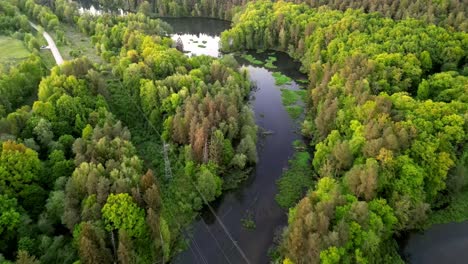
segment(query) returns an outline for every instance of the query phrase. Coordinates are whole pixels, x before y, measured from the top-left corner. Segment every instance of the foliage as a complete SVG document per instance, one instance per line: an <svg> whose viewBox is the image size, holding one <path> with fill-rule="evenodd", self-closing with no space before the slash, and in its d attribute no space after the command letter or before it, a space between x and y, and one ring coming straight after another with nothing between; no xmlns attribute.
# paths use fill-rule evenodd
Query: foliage
<svg viewBox="0 0 468 264"><path fill-rule="evenodd" d="M275 84L279 86L284 85L288 85L292 83L292 79L287 76L282 74L283 73L278 72L274 72L272 75L275 79Z"/></svg>
<svg viewBox="0 0 468 264"><path fill-rule="evenodd" d="M277 58L273 56L269 56L265 62L265 67L271 69L276 69L277 67L277 66L273 64L277 61Z"/></svg>
<svg viewBox="0 0 468 264"><path fill-rule="evenodd" d="M294 105L292 106L288 106L287 105L286 110L291 118L294 119L298 119L301 115L303 113L304 109L302 106Z"/></svg>
<svg viewBox="0 0 468 264"><path fill-rule="evenodd" d="M337 1L323 0L319 1L305 0L291 0L288 2L299 3L315 8L320 8L327 7L344 11L348 9L361 9L367 12L378 12L382 15L397 20L412 18L422 19L427 23L436 24L460 30L468 31L468 23L466 18L467 8L462 0L458 0L449 2L439 1L400 1L396 2L391 0L378 1L374 2L369 0ZM237 11L241 10L242 6L247 4L252 1L233 0L219 1L212 1L198 0L194 1L176 0L172 0L158 1L154 0L144 1L116 1L94 0L90 2L96 6L101 6L105 9L116 12L120 8L127 11L131 11L135 12L142 9L161 17L168 16L181 17L188 16L211 17L228 20L237 20Z"/></svg>
<svg viewBox="0 0 468 264"><path fill-rule="evenodd" d="M242 54L241 57L242 58L249 62L250 63L254 65L262 65L263 63L263 62L255 58L253 55L249 54Z"/></svg>
<svg viewBox="0 0 468 264"><path fill-rule="evenodd" d="M289 106L294 104L300 99L299 95L296 91L285 88L282 88L281 91L282 102L284 106Z"/></svg>
<svg viewBox="0 0 468 264"><path fill-rule="evenodd" d="M241 219L242 226L247 229L252 230L256 228L256 224L253 218L253 216L251 212L248 212L245 217Z"/></svg>
<svg viewBox="0 0 468 264"><path fill-rule="evenodd" d="M18 27L25 18L22 11L64 42L66 36L59 21L70 23L67 28L81 31L80 36L88 35L102 60L95 64L77 53L77 58L54 68L45 76L40 59L33 56L16 67L0 71L1 104L0 113L0 141L3 145L0 155L0 188L4 202L0 212L0 252L8 259L15 259L14 253L20 249L29 252L21 257L25 261L33 261L32 254L43 263L75 263L78 259L82 263L153 263L162 259L169 260L184 244L180 231L194 218L205 202L212 201L221 195L225 174L246 175L257 159L256 146L257 130L251 109L245 105L250 91L250 83L246 72L239 71L237 62L230 56L219 59L204 56L189 58L172 47L172 40L165 37L170 30L168 24L148 17L141 13L122 16L107 14L97 17L86 14L80 15L76 4L60 0L53 1L51 8L39 5L33 0L18 2L18 9L11 5L0 4L13 12L16 25L5 23L6 27ZM25 106L23 98L37 91L38 99L31 107ZM20 28L5 28L5 33ZM170 172L166 173L165 164L170 165Z"/></svg>
<svg viewBox="0 0 468 264"><path fill-rule="evenodd" d="M466 146L466 82L462 73L466 65L466 33L448 30L411 19L399 21L388 20L377 14L368 14L356 10L338 11L327 8L311 9L305 5L282 2L258 1L249 3L235 18L233 28L222 33L221 44L224 51L263 48L283 51L302 61L302 69L309 74L309 90L300 94L306 97L307 109L302 131L311 138L315 149L312 165L320 180L294 208L283 243L283 255L296 263L394 262L399 259L391 234L422 227L427 220L431 209L448 200L455 192L453 186L463 178L452 175ZM284 104L291 104L296 100L291 92L283 92Z"/></svg>
<svg viewBox="0 0 468 264"><path fill-rule="evenodd" d="M42 63L40 58L32 54L31 56L4 72L0 71L0 118L12 112L24 104L28 98L30 96L37 91L37 87L44 73ZM19 90L18 87L22 87Z"/></svg>
<svg viewBox="0 0 468 264"><path fill-rule="evenodd" d="M144 219L145 215L143 210L137 206L129 195L125 193L119 194L110 194L107 199L106 204L102 208L102 212L104 220L106 224L106 230L111 231L116 229L125 230L130 236L141 237L144 233Z"/></svg>
<svg viewBox="0 0 468 264"><path fill-rule="evenodd" d="M294 156L289 162L289 168L285 171L281 177L277 182L278 187L279 191L275 198L279 205L284 208L288 208L292 207L301 199L303 195L305 190L309 189L312 185L313 177L313 172L310 166L310 157L309 153L305 152L297 152Z"/></svg>

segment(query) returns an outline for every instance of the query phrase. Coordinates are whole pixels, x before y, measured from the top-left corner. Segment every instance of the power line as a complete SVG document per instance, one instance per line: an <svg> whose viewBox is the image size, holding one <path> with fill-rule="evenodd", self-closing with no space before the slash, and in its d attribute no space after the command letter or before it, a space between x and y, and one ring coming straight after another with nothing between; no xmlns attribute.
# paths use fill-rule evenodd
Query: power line
<svg viewBox="0 0 468 264"><path fill-rule="evenodd" d="M251 264L244 252L233 238L228 229L224 224L222 220L218 217L215 211L193 181L191 177L188 177L191 183L197 191L206 205L207 205L211 213L213 214L227 236L231 241L238 251L239 253L247 264ZM160 134L146 115L129 94L132 102L145 119L151 128L162 138L163 147L166 143ZM170 173L171 171L170 162L168 158L166 163L165 161L165 166L169 168ZM119 83L122 89L128 92L122 84L119 79ZM166 153L162 155L167 155L167 151L164 146L162 151ZM223 255L228 259L224 253L223 251ZM197 242L192 239L192 241ZM168 168L165 169L168 171ZM168 177L166 174L166 178ZM172 173L171 176L172 178Z"/></svg>
<svg viewBox="0 0 468 264"><path fill-rule="evenodd" d="M202 221L202 224L208 232L215 242L217 246L220 250L224 257L225 257L229 264L231 264L230 260L229 259L229 258L224 251L216 238L209 229L204 221Z"/></svg>
<svg viewBox="0 0 468 264"><path fill-rule="evenodd" d="M149 120L141 109L138 105L133 99L133 98L128 92L119 80L118 82L122 90L126 91L127 95L137 109L145 119L148 125L161 137L163 145L164 144L166 144L164 140L161 135ZM176 223L177 228L182 235L185 235L185 233L182 229L182 225L178 225L181 223ZM204 263L208 264L205 260L205 259L202 252L197 248L196 249ZM167 210L170 214L173 220L177 222L176 217L175 219L174 214L172 214L171 210ZM192 247L189 243L189 248L195 256L196 256L195 252L194 252ZM170 163L166 163L166 167L168 165L170 168ZM161 196L161 200L163 200L163 196ZM164 256L164 248L162 248L163 252ZM192 238L189 240L194 241ZM198 258L197 260L196 258L197 262L198 264ZM163 261L164 261L164 257L163 257ZM165 152L164 149L163 152ZM167 151L166 154L167 156Z"/></svg>
<svg viewBox="0 0 468 264"><path fill-rule="evenodd" d="M208 202L204 196L200 191L196 185L191 181L192 184L197 191L200 195L211 212L213 214L228 237L239 252L241 256L242 256L246 263L250 264L250 262L244 252L233 238L229 231L220 218L219 218L214 210Z"/></svg>
<svg viewBox="0 0 468 264"><path fill-rule="evenodd" d="M191 242L192 240L194 244L196 249L199 253L203 262L203 263L208 264L208 262L202 253L202 252L196 240L197 239L192 239Z"/></svg>

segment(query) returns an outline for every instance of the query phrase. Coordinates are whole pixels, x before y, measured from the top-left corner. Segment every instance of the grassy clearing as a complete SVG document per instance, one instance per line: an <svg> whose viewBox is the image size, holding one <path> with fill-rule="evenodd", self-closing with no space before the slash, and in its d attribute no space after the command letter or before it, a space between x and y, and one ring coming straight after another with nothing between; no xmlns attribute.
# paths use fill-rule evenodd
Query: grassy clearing
<svg viewBox="0 0 468 264"><path fill-rule="evenodd" d="M263 62L257 59L251 55L249 54L245 54L241 55L242 58L246 60L250 63L256 65L262 65L263 63Z"/></svg>
<svg viewBox="0 0 468 264"><path fill-rule="evenodd" d="M65 61L66 60L70 60L76 58L74 57L79 57L84 56L91 60L92 62L97 63L103 63L102 58L98 54L94 46L91 42L90 38L84 34L80 32L75 28L71 26L64 24L65 30L64 29L65 35L65 39L66 43L61 45L58 47Z"/></svg>
<svg viewBox="0 0 468 264"><path fill-rule="evenodd" d="M1 60L3 65L7 64L16 63L21 60L24 59L30 55L30 53L27 49L22 41L6 36L0 36L0 62Z"/></svg>
<svg viewBox="0 0 468 264"><path fill-rule="evenodd" d="M277 184L279 191L275 198L278 204L283 208L289 208L295 205L303 196L304 192L312 186L313 182L313 172L311 168L310 161L310 153L303 151L301 152L297 152L294 156L289 162L289 168L285 171L283 173L281 177L277 182Z"/></svg>
<svg viewBox="0 0 468 264"><path fill-rule="evenodd" d="M269 56L265 63L265 67L271 69L275 69L278 67L273 64L277 61L277 58L273 56Z"/></svg>
<svg viewBox="0 0 468 264"><path fill-rule="evenodd" d="M273 76L275 79L275 84L278 85L288 85L292 83L292 79L287 76L286 76L279 72L275 72L274 71Z"/></svg>
<svg viewBox="0 0 468 264"><path fill-rule="evenodd" d="M292 119L298 119L300 117L303 112L303 107L298 105L294 105L292 106L286 106L286 110Z"/></svg>

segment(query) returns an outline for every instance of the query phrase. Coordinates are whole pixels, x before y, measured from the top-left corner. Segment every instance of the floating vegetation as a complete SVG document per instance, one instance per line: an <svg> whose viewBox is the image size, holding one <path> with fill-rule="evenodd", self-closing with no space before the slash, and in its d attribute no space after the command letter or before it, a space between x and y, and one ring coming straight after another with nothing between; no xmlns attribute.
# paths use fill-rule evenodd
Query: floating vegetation
<svg viewBox="0 0 468 264"><path fill-rule="evenodd" d="M257 65L262 65L263 63L263 62L257 59L251 55L249 54L243 54L241 57L246 60L252 64Z"/></svg>
<svg viewBox="0 0 468 264"><path fill-rule="evenodd" d="M278 67L274 65L274 62L278 61L277 60L277 58L273 56L269 56L267 60L266 59L265 67L266 67L270 69L275 69Z"/></svg>
<svg viewBox="0 0 468 264"><path fill-rule="evenodd" d="M298 94L298 95L301 99L303 102L307 101L307 90L296 90L298 91L293 91Z"/></svg>
<svg viewBox="0 0 468 264"><path fill-rule="evenodd" d="M298 140L293 141L293 147L294 147L296 151L305 151L307 148L306 144L301 140L297 139Z"/></svg>
<svg viewBox="0 0 468 264"><path fill-rule="evenodd" d="M279 205L283 208L288 208L294 206L301 198L306 190L311 187L313 183L312 179L313 174L312 167L310 164L310 154L305 151L297 152L294 156L289 162L289 168L285 171L283 173L281 177L277 182L277 184L279 191L275 198ZM294 146L298 143L294 142Z"/></svg>
<svg viewBox="0 0 468 264"><path fill-rule="evenodd" d="M205 40L203 40L202 43L205 44L208 42Z"/></svg>
<svg viewBox="0 0 468 264"><path fill-rule="evenodd" d="M201 44L197 46L201 48L206 48L206 46Z"/></svg>
<svg viewBox="0 0 468 264"><path fill-rule="evenodd" d="M298 105L294 105L290 106L286 106L286 110L291 118L294 119L298 119L301 115L303 112L303 107Z"/></svg>
<svg viewBox="0 0 468 264"><path fill-rule="evenodd" d="M302 84L307 84L310 82L306 79L299 79L295 80L297 82L295 83Z"/></svg>
<svg viewBox="0 0 468 264"><path fill-rule="evenodd" d="M247 211L245 217L241 219L242 226L247 229L248 229L252 230L256 228L256 224L254 220L253 214L249 211Z"/></svg>
<svg viewBox="0 0 468 264"><path fill-rule="evenodd" d="M281 89L282 104L285 106L286 110L292 119L296 119L300 117L304 110L304 107L300 105L296 105L300 100L305 101L306 96L307 94L305 90L291 90L284 88Z"/></svg>
<svg viewBox="0 0 468 264"><path fill-rule="evenodd" d="M300 99L300 95L295 91L283 88L282 87L281 92L282 102L284 106L289 106L294 104Z"/></svg>
<svg viewBox="0 0 468 264"><path fill-rule="evenodd" d="M275 84L278 85L285 85L290 84L292 83L292 79L287 76L286 76L279 72L275 72L274 71L273 76L275 79Z"/></svg>

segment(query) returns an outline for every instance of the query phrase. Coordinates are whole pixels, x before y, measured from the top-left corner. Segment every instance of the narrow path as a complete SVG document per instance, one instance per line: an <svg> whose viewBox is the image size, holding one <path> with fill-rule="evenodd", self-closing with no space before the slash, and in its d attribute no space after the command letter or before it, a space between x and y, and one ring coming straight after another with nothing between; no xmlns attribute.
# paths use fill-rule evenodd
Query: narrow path
<svg viewBox="0 0 468 264"><path fill-rule="evenodd" d="M59 65L63 64L64 61L54 41L50 35L45 31L43 31L43 35L46 40L48 44L48 46L52 53L57 64L58 65ZM35 29L38 30L38 26L33 23L30 21L29 20L30 25Z"/></svg>

